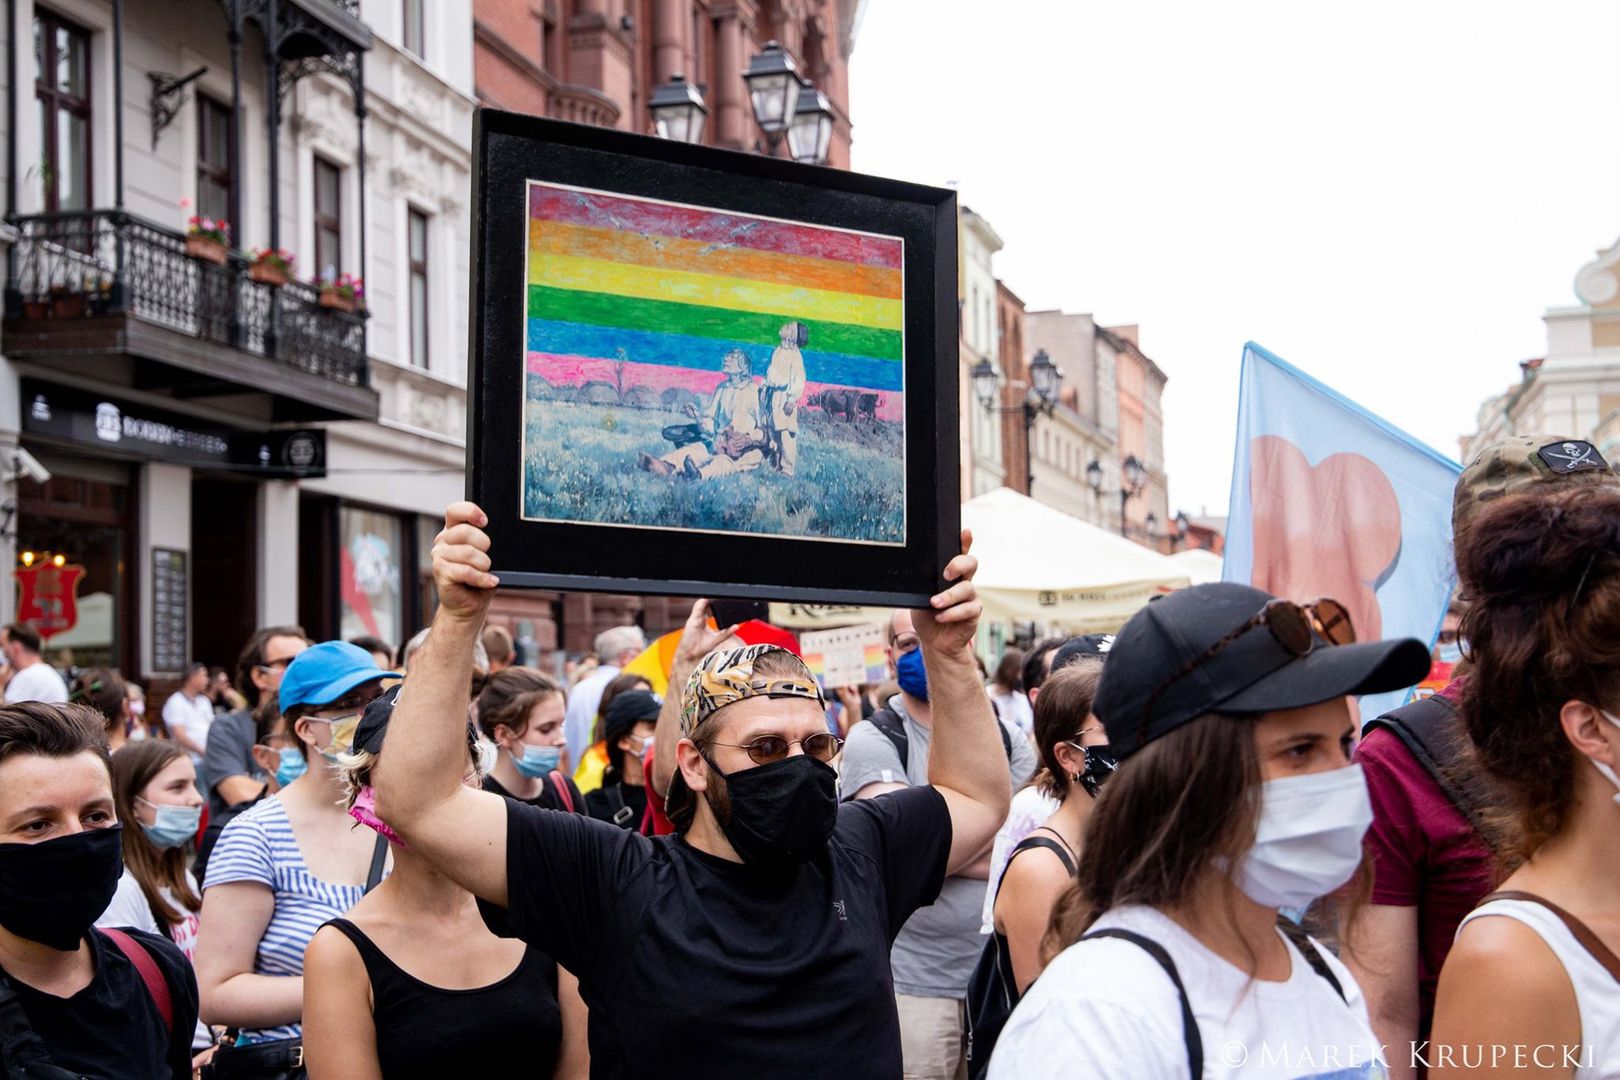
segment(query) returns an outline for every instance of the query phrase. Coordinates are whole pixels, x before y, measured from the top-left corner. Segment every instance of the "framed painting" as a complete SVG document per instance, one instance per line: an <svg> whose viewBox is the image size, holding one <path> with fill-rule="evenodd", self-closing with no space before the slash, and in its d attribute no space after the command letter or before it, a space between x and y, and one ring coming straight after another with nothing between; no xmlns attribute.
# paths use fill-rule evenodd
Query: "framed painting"
<svg viewBox="0 0 1620 1080"><path fill-rule="evenodd" d="M950 191L527 116L480 110L476 123L467 491L489 513L496 571L505 584L534 587L887 605L919 604L939 588L940 571L959 546L959 483L955 195Z"/></svg>

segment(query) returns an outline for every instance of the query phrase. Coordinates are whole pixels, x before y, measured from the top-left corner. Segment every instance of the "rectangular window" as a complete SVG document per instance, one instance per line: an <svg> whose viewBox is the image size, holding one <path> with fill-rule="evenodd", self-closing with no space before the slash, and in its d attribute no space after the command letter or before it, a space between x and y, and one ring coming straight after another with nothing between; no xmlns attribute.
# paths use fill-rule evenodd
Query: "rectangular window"
<svg viewBox="0 0 1620 1080"><path fill-rule="evenodd" d="M233 179L230 169L229 139L230 127L230 108L209 97L198 95L199 135L197 161L197 211L201 216L229 220Z"/></svg>
<svg viewBox="0 0 1620 1080"><path fill-rule="evenodd" d="M332 278L345 271L342 260L341 168L317 156L314 161L314 191L315 273L323 279Z"/></svg>
<svg viewBox="0 0 1620 1080"><path fill-rule="evenodd" d="M425 57L425 0L403 0L403 33L402 37L404 48L420 58Z"/></svg>
<svg viewBox="0 0 1620 1080"><path fill-rule="evenodd" d="M429 360L428 330L429 278L428 216L412 208L408 213L408 248L411 360L415 366L427 367Z"/></svg>
<svg viewBox="0 0 1620 1080"><path fill-rule="evenodd" d="M44 207L47 212L82 210L90 207L92 150L89 54L89 33L48 12L37 11L34 22L37 99L42 143L40 167Z"/></svg>
<svg viewBox="0 0 1620 1080"><path fill-rule="evenodd" d="M339 516L340 552L341 637L346 640L363 635L374 636L394 644L401 640L402 625L401 558L403 526L400 518L393 514L342 505Z"/></svg>

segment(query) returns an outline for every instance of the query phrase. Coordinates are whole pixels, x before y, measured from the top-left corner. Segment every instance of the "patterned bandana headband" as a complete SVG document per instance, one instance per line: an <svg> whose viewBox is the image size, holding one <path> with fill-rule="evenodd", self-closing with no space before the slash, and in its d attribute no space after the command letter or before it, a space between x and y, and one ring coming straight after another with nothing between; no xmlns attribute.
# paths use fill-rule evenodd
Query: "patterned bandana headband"
<svg viewBox="0 0 1620 1080"><path fill-rule="evenodd" d="M812 700L825 708L825 700L819 685L801 659L776 645L758 644L745 647L711 652L692 673L684 690L681 723L681 737L688 737L703 722L721 708L752 697L788 698L794 697ZM792 659L800 674L785 677L756 675L754 669L757 659L769 653L779 653Z"/></svg>

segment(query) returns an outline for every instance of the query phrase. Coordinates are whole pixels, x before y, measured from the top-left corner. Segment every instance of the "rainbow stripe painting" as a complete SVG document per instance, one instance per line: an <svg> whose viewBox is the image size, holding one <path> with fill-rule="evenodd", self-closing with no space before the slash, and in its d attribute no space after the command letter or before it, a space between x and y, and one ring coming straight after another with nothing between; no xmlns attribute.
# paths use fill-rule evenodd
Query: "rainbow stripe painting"
<svg viewBox="0 0 1620 1080"><path fill-rule="evenodd" d="M741 533L887 545L905 543L904 242L898 238L535 181L528 182L523 516L534 520Z"/></svg>

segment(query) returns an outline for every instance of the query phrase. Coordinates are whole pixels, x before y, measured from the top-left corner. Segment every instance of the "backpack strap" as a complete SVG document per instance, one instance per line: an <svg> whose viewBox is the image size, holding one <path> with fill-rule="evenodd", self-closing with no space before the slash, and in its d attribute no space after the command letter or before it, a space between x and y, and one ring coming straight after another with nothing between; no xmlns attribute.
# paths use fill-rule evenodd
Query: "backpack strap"
<svg viewBox="0 0 1620 1080"><path fill-rule="evenodd" d="M163 1021L166 1033L173 1038L174 1013L171 992L167 981L153 958L144 945L123 930L112 928L102 928L99 932L109 939L137 970Z"/></svg>
<svg viewBox="0 0 1620 1080"><path fill-rule="evenodd" d="M1465 735L1455 703L1441 693L1411 702L1379 716L1366 725L1367 732L1380 726L1395 735L1430 776L1450 802L1466 817L1476 833L1483 837L1487 835L1482 826L1485 808L1477 795L1456 783L1453 767L1463 756Z"/></svg>
<svg viewBox="0 0 1620 1080"><path fill-rule="evenodd" d="M1326 962L1315 943L1303 929L1285 917L1280 917L1277 925L1284 935L1294 945L1317 975L1326 980L1342 1000L1348 1005L1346 993L1339 979Z"/></svg>
<svg viewBox="0 0 1620 1080"><path fill-rule="evenodd" d="M1146 951L1160 966L1173 983L1180 999L1186 1051L1190 1075L1194 1080L1202 1078L1204 1057L1201 1037L1187 992L1172 958L1160 944L1140 934L1120 928L1107 928L1093 931L1082 936L1081 941L1108 937L1127 941Z"/></svg>
<svg viewBox="0 0 1620 1080"><path fill-rule="evenodd" d="M909 739L902 718L890 708L876 710L869 719L894 745L900 760L903 772L908 767ZM1012 757L1012 742L1007 726L1000 720L998 713L994 721L1003 746L1004 752L1010 761ZM993 714L995 708L992 702Z"/></svg>
<svg viewBox="0 0 1620 1080"><path fill-rule="evenodd" d="M363 895L375 889L383 879L388 850L388 841L380 832L376 838Z"/></svg>
<svg viewBox="0 0 1620 1080"><path fill-rule="evenodd" d="M908 767L909 737L901 719L892 709L885 708L875 711L869 721L892 742L900 759L902 777Z"/></svg>
<svg viewBox="0 0 1620 1080"><path fill-rule="evenodd" d="M614 824L627 828L627 824L634 815L633 809L628 806L624 798L621 785L617 784L606 785L602 790L613 809L611 819Z"/></svg>
<svg viewBox="0 0 1620 1080"><path fill-rule="evenodd" d="M567 780L559 770L552 770L548 775L557 792L558 798L567 812L572 813L576 812L575 804L569 789Z"/></svg>
<svg viewBox="0 0 1620 1080"><path fill-rule="evenodd" d="M1559 918L1570 931L1580 945L1611 975L1620 983L1620 958L1581 920L1553 902L1533 893L1517 890L1505 890L1491 893L1480 901L1480 906L1495 900L1513 900L1540 905Z"/></svg>

